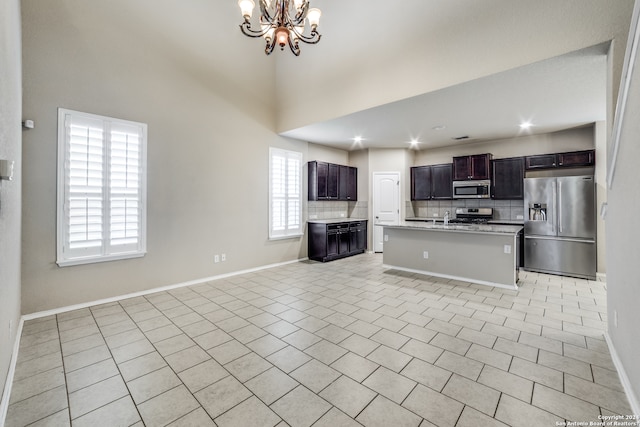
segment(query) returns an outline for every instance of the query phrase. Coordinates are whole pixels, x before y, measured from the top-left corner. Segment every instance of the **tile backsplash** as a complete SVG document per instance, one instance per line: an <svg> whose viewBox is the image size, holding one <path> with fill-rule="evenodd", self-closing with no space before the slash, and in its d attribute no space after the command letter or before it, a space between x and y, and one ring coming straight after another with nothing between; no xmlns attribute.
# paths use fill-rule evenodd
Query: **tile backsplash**
<svg viewBox="0 0 640 427"><path fill-rule="evenodd" d="M428 218L439 217L444 217L446 211L449 211L452 218L455 217L455 209L459 207L489 207L494 209L494 220L502 220L523 221L524 215L524 204L523 200L504 200L482 199L461 199L459 200L439 200L417 201L407 201L405 206L406 210L406 217L424 217Z"/></svg>
<svg viewBox="0 0 640 427"><path fill-rule="evenodd" d="M368 216L368 202L364 201L357 201L353 202L343 201L309 201L307 207L307 219L323 219L346 218L362 218L366 219Z"/></svg>

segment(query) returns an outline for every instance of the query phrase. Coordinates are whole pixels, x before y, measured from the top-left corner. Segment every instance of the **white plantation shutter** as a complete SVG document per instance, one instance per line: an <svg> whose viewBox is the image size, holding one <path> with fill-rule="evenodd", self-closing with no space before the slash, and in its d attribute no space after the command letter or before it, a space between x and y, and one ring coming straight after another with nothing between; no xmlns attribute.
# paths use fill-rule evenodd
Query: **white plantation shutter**
<svg viewBox="0 0 640 427"><path fill-rule="evenodd" d="M57 263L61 266L142 256L146 249L145 228L146 218L146 188L145 184L146 124L126 121L63 109L59 109L58 164L58 250Z"/></svg>
<svg viewBox="0 0 640 427"><path fill-rule="evenodd" d="M298 236L302 234L301 213L302 205L301 180L302 153L295 152L271 147L270 152L270 223L269 238L281 238Z"/></svg>

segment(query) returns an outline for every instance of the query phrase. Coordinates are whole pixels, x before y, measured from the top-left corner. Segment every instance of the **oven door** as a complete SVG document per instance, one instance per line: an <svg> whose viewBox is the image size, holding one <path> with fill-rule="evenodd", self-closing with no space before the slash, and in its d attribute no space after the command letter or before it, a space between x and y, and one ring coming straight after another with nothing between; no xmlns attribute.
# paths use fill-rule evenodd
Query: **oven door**
<svg viewBox="0 0 640 427"><path fill-rule="evenodd" d="M453 199L472 198L490 198L490 181L486 180L479 181L453 181Z"/></svg>

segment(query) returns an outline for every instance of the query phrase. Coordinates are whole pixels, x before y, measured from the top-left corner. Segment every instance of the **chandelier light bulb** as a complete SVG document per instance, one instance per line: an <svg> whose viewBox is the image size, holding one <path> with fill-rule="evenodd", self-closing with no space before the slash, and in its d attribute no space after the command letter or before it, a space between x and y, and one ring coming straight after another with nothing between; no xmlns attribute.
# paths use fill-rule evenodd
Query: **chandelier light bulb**
<svg viewBox="0 0 640 427"><path fill-rule="evenodd" d="M280 26L275 31L275 36L278 44L280 45L281 49L284 49L284 47L288 42L289 34L289 30L284 27Z"/></svg>
<svg viewBox="0 0 640 427"><path fill-rule="evenodd" d="M255 4L253 0L238 0L238 4L241 10L242 15L246 19L250 19L252 15L253 10L255 6Z"/></svg>
<svg viewBox="0 0 640 427"><path fill-rule="evenodd" d="M294 5L296 9L297 10L299 11L302 7L304 4L304 0L294 0Z"/></svg>
<svg viewBox="0 0 640 427"><path fill-rule="evenodd" d="M317 8L313 8L308 10L307 14L307 18L312 29L313 30L319 25L319 21L321 16L321 10Z"/></svg>

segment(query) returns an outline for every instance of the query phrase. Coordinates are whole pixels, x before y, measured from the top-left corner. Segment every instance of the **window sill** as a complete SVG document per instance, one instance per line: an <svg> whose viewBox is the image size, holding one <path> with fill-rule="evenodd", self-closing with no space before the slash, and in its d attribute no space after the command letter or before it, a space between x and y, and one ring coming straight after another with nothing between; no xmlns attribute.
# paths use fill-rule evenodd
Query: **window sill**
<svg viewBox="0 0 640 427"><path fill-rule="evenodd" d="M295 234L283 236L269 236L269 240L272 241L280 240L293 239L298 239L302 237L303 237L303 233L299 233L301 234Z"/></svg>
<svg viewBox="0 0 640 427"><path fill-rule="evenodd" d="M56 263L59 267L65 267L70 266L105 262L128 259L144 257L147 252L138 252L134 253L117 254L104 256L79 258L63 260L57 260Z"/></svg>

